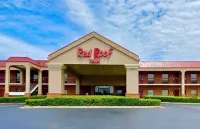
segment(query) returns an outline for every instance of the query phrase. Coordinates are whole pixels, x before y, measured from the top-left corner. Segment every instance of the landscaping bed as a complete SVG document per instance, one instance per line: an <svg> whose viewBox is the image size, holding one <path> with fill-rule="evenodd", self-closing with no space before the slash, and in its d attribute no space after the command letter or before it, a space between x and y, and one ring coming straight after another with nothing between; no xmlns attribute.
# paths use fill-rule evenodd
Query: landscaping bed
<svg viewBox="0 0 200 129"><path fill-rule="evenodd" d="M44 99L47 97L42 95L40 96L31 96L31 98L25 97L26 96L14 97L0 97L0 103L25 103L25 100L32 99L36 100L37 99Z"/></svg>
<svg viewBox="0 0 200 129"><path fill-rule="evenodd" d="M25 101L27 106L160 106L161 102L160 100L146 99L141 99L128 97L120 96L60 96L62 97L57 97L41 99L29 99Z"/></svg>
<svg viewBox="0 0 200 129"><path fill-rule="evenodd" d="M168 96L145 96L144 99L156 99L161 101L162 102L169 102L184 103L200 103L200 98L194 97L182 97Z"/></svg>

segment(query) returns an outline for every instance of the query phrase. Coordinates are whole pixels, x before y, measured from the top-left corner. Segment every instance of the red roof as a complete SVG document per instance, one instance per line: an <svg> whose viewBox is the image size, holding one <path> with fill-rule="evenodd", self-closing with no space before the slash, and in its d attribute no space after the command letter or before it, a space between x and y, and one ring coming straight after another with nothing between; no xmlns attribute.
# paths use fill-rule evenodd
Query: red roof
<svg viewBox="0 0 200 129"><path fill-rule="evenodd" d="M6 65L6 61L4 60L0 60L0 67L5 67Z"/></svg>
<svg viewBox="0 0 200 129"><path fill-rule="evenodd" d="M46 67L46 63L49 61L45 60L34 60L28 57L11 57L7 59L6 62L28 62L40 67Z"/></svg>
<svg viewBox="0 0 200 129"><path fill-rule="evenodd" d="M142 61L139 63L141 68L200 68L200 61ZM0 60L0 67L4 67L6 66L6 62L28 62L36 65L40 67L47 67L48 60L34 60L28 57L11 57L7 60Z"/></svg>
<svg viewBox="0 0 200 129"><path fill-rule="evenodd" d="M200 68L200 61L141 61L140 63L140 67L145 68Z"/></svg>
<svg viewBox="0 0 200 129"><path fill-rule="evenodd" d="M36 60L35 59L36 63L37 61L41 68L42 67L47 67L48 60Z"/></svg>

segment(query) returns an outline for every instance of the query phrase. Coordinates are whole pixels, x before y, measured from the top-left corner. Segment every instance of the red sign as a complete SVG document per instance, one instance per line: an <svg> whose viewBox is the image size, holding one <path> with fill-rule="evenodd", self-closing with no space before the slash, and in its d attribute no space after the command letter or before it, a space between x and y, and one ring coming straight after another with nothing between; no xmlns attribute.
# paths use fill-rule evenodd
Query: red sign
<svg viewBox="0 0 200 129"><path fill-rule="evenodd" d="M108 50L102 50L99 48L94 48L93 52L94 50L93 55L94 59L90 58L92 57L92 49L88 50L84 50L84 49L79 47L77 50L77 56L80 57L90 57L89 62L92 63L100 63L100 59L101 57L105 57L109 58L112 53L113 48L109 48Z"/></svg>

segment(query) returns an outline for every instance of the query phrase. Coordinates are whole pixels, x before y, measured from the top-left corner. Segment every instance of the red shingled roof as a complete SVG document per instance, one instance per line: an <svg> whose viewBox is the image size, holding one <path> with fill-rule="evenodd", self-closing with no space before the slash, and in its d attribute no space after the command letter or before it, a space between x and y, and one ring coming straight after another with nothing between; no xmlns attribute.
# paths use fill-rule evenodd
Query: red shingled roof
<svg viewBox="0 0 200 129"><path fill-rule="evenodd" d="M140 63L140 67L143 68L200 68L200 61L141 61ZM0 60L0 67L4 67L6 66L6 62L28 62L36 65L40 67L47 67L48 60L34 60L28 57L11 57L7 60Z"/></svg>
<svg viewBox="0 0 200 129"><path fill-rule="evenodd" d="M34 60L39 63L40 67L47 67L48 60Z"/></svg>
<svg viewBox="0 0 200 129"><path fill-rule="evenodd" d="M0 60L0 67L5 67L6 65L6 61L4 60Z"/></svg>
<svg viewBox="0 0 200 129"><path fill-rule="evenodd" d="M7 59L6 62L28 62L40 67L46 67L46 63L49 61L45 60L34 60L28 57L11 57Z"/></svg>
<svg viewBox="0 0 200 129"><path fill-rule="evenodd" d="M141 61L140 63L140 67L143 68L200 68L200 61Z"/></svg>

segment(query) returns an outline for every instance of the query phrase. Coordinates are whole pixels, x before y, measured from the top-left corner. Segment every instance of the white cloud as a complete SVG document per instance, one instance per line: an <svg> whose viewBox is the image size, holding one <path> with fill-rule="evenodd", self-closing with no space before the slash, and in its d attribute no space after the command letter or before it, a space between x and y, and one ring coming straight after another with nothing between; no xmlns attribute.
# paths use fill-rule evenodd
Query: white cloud
<svg viewBox="0 0 200 129"><path fill-rule="evenodd" d="M28 56L34 59L47 59L47 57L49 53L49 52L46 51L42 49L29 44L19 40L13 38L5 35L1 35L0 33L0 54L1 60L3 56L6 59L10 57L11 56Z"/></svg>
<svg viewBox="0 0 200 129"><path fill-rule="evenodd" d="M95 29L94 20L92 13L84 2L86 0L65 0L65 2L67 6L69 13L69 18L73 19L76 22L80 24L84 24L85 28L89 30L94 29Z"/></svg>
<svg viewBox="0 0 200 129"><path fill-rule="evenodd" d="M75 20L78 24L86 28L87 31L93 29L98 32L116 42L124 46L134 52L140 56L141 60L200 60L199 54L200 46L200 1L191 1L189 2L185 0L162 0L157 3L153 3L153 0L142 0L138 1L132 0L122 0L118 1L114 0L104 0L100 3L94 3L89 0L76 0L76 4L67 0L65 0L70 13L71 20ZM101 9L99 11L93 6L97 6ZM141 11L142 11L147 15L142 15Z"/></svg>

